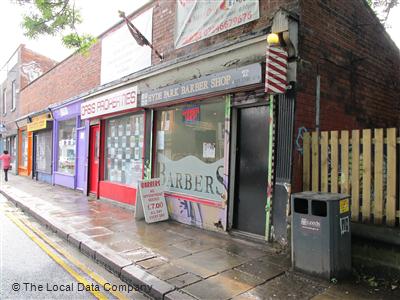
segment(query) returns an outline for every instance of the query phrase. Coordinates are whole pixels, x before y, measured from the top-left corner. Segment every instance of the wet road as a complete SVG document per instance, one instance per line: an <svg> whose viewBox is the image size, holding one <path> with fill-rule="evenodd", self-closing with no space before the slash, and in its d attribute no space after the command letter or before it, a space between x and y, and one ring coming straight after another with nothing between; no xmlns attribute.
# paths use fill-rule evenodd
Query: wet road
<svg viewBox="0 0 400 300"><path fill-rule="evenodd" d="M126 292L130 287L82 254L66 242L47 230L17 209L0 195L0 292L0 299L97 299L148 299L135 291ZM83 270L78 267L83 265ZM114 289L119 291L109 292Z"/></svg>

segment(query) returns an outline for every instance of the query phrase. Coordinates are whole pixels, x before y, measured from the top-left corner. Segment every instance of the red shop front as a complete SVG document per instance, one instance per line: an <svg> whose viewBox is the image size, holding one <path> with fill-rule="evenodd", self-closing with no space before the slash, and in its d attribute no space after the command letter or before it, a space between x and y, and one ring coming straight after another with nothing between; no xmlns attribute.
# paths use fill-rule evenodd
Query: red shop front
<svg viewBox="0 0 400 300"><path fill-rule="evenodd" d="M103 198L113 200L130 205L135 205L137 182L143 178L143 170L145 119L144 111L137 107L137 86L127 86L100 94L87 99L81 106L81 119L90 120L89 155L88 174L89 178L88 183L88 189L89 193L94 195L98 198Z"/></svg>

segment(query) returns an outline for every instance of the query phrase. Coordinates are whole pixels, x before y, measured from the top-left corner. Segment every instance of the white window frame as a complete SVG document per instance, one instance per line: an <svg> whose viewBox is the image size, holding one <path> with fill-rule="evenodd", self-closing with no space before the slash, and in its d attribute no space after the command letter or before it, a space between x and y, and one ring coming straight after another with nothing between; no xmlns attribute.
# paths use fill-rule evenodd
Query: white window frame
<svg viewBox="0 0 400 300"><path fill-rule="evenodd" d="M16 80L14 80L12 81L12 85L11 102L11 108L10 112L15 111L16 107Z"/></svg>
<svg viewBox="0 0 400 300"><path fill-rule="evenodd" d="M2 111L3 115L6 115L7 111L6 106L7 101L6 96L7 89L5 88L3 89L2 102Z"/></svg>

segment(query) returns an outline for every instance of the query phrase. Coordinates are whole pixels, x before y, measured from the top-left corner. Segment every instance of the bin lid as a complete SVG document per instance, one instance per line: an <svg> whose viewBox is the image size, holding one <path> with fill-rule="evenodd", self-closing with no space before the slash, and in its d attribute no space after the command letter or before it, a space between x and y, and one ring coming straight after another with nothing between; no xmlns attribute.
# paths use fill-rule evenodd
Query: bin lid
<svg viewBox="0 0 400 300"><path fill-rule="evenodd" d="M343 199L350 198L350 195L338 193L319 192L305 191L304 192L296 193L291 195L293 199L294 198L298 198L314 200L331 201L337 201Z"/></svg>

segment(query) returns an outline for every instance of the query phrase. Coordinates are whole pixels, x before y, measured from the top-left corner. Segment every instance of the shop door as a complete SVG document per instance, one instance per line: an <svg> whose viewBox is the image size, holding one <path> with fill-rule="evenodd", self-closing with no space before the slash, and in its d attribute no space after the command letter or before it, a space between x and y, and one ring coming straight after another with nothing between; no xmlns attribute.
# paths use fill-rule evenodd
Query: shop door
<svg viewBox="0 0 400 300"><path fill-rule="evenodd" d="M238 111L238 118L237 155L235 187L234 214L233 225L235 229L244 232L264 236L266 216L265 208L267 196L268 153L268 106L261 106L259 107L243 108Z"/></svg>
<svg viewBox="0 0 400 300"><path fill-rule="evenodd" d="M90 127L90 157L89 155L90 166L89 179L90 177L89 186L89 192L97 194L98 181L99 167L99 153L100 133L100 129L99 125L95 125Z"/></svg>
<svg viewBox="0 0 400 300"><path fill-rule="evenodd" d="M33 161L32 162L32 178L36 178L37 164L37 151L38 153L37 144L37 134L33 133L33 142L32 153L32 157Z"/></svg>

